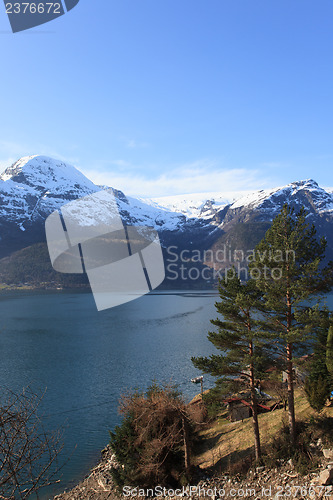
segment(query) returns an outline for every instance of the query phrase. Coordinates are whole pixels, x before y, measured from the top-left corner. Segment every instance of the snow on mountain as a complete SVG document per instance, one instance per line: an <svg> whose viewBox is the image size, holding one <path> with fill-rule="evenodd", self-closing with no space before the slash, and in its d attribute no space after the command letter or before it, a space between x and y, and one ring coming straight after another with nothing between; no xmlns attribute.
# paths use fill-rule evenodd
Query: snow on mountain
<svg viewBox="0 0 333 500"><path fill-rule="evenodd" d="M306 207L310 212L318 215L333 214L333 193L323 190L314 180L304 180L281 187L263 190L254 193L241 191L229 192L217 192L181 195L147 199L127 197L122 192L112 188L117 200L118 208L125 222L131 225L144 225L151 226L160 231L186 231L190 233L202 228L211 233L216 227L235 219L235 214L245 214L245 217L239 217L238 221L247 221L249 213L256 212L265 220L271 220L285 203ZM43 156L27 156L19 160L4 171L0 178L0 224L17 228L23 231L37 221L42 224L48 215L68 202L99 191L103 188L96 185L88 179L76 168L62 161Z"/></svg>
<svg viewBox="0 0 333 500"><path fill-rule="evenodd" d="M64 162L43 156L27 156L19 160L4 171L0 178L0 217L7 222L14 222L23 232L27 223L38 220L43 221L50 213L71 201L99 191L103 188L96 185L88 179L76 168ZM130 224L152 226L157 229L176 230L184 220L183 214L179 214L145 204L143 200L138 200L134 198L128 198L120 191L113 189L117 202L119 210L125 220Z"/></svg>
<svg viewBox="0 0 333 500"><path fill-rule="evenodd" d="M161 197L148 199L148 198L140 199L145 203L155 207L161 210L166 210L183 214L188 218L210 218L212 214L228 205L230 205L236 200L243 196L251 193L251 191L232 191L228 192L219 192L199 193L180 195Z"/></svg>
<svg viewBox="0 0 333 500"><path fill-rule="evenodd" d="M14 183L29 186L35 190L41 192L47 190L55 194L63 194L73 192L77 190L89 192L94 192L98 190L97 186L83 175L78 169L67 163L44 156L39 156L35 155L22 158L4 171L0 176L0 180L4 181L8 185L12 186Z"/></svg>
<svg viewBox="0 0 333 500"><path fill-rule="evenodd" d="M333 194L320 187L313 179L308 179L303 181L294 182L286 186L268 190L263 190L250 194L241 198L231 205L230 210L243 209L252 210L269 211L274 217L284 203L302 206L304 206L319 214L333 212Z"/></svg>
<svg viewBox="0 0 333 500"><path fill-rule="evenodd" d="M262 190L255 192L249 191L204 193L180 195L142 200L147 204L160 210L181 213L188 219L196 218L211 224L220 225L231 221L236 213L244 213L249 214L255 212L260 213L263 219L272 220L281 209L285 202L299 207L304 206L312 213L323 214L333 213L333 193L320 187L314 180L308 179L302 181L294 182L285 186Z"/></svg>
<svg viewBox="0 0 333 500"><path fill-rule="evenodd" d="M74 167L63 162L43 156L29 156L20 159L10 167L6 169L0 177L0 216L5 217L7 222L12 221L18 223L23 230L22 224L26 221L31 221L38 218L44 219L47 215L67 202L100 190L80 172Z"/></svg>
<svg viewBox="0 0 333 500"><path fill-rule="evenodd" d="M118 206L121 214L124 215L126 211L133 220L134 218L134 224L151 226L157 229L169 230L170 231L180 229L181 225L185 222L186 218L182 213L175 212L152 204L146 203L146 200L127 197L127 204L122 201L118 201Z"/></svg>

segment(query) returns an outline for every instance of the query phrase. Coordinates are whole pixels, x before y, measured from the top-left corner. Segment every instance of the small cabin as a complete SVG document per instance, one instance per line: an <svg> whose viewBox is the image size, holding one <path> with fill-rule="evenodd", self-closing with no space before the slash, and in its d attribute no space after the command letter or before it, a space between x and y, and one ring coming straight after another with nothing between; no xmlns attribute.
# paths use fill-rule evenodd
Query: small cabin
<svg viewBox="0 0 333 500"><path fill-rule="evenodd" d="M227 401L228 405L228 415L231 422L234 422L248 418L251 416L252 412L250 405L245 400L241 400L237 398L234 398Z"/></svg>
<svg viewBox="0 0 333 500"><path fill-rule="evenodd" d="M232 423L233 422L243 420L252 416L252 411L251 404L246 400L235 397L225 400L228 405L228 417ZM259 413L267 412L271 410L271 408L263 404L257 403L258 414Z"/></svg>

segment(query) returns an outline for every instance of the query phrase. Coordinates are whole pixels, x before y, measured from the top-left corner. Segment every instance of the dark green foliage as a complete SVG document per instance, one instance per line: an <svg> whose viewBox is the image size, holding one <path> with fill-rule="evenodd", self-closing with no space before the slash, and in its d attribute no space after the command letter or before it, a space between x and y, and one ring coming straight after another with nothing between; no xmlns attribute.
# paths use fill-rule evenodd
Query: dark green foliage
<svg viewBox="0 0 333 500"><path fill-rule="evenodd" d="M118 461L123 466L112 469L112 475L114 480L117 485L122 486L128 484L134 485L138 482L140 478L136 468L136 463L140 454L140 448L135 444L136 440L136 434L134 430L133 415L129 415L124 418L120 426L116 426L114 432L110 432L110 446L115 453Z"/></svg>
<svg viewBox="0 0 333 500"><path fill-rule="evenodd" d="M208 332L208 339L223 354L206 357L200 357L192 358L193 364L199 369L214 376L219 377L218 384L225 387L226 394L235 383L235 377L245 377L245 386L248 378L248 368L251 362L256 363L263 357L261 333L260 327L261 323L255 316L260 295L253 281L242 284L238 277L229 271L227 280L220 282L219 290L221 301L215 304L216 309L222 319L211 320L212 324L217 327L217 331ZM249 350L249 344L253 343L253 351Z"/></svg>
<svg viewBox="0 0 333 500"><path fill-rule="evenodd" d="M276 333L277 340L276 347L285 361L285 367L288 377L288 407L291 438L295 441L295 419L293 377L293 367L294 357L297 352L308 348L314 325L320 314L317 306L312 300L322 293L329 291L332 286L332 276L333 268L332 263L324 270L322 264L325 255L326 243L324 239L318 241L315 228L307 223L306 213L303 209L297 214L289 207L285 205L262 240L255 249L253 261L249 266L251 277L255 279L258 289L262 292L265 305L264 312L267 327ZM311 302L311 307L305 304Z"/></svg>
<svg viewBox="0 0 333 500"><path fill-rule="evenodd" d="M250 397L254 431L256 460L260 459L260 445L259 426L257 416L257 398L255 388L255 378L263 368L265 361L265 347L269 340L269 336L259 316L262 296L253 279L243 284L234 269L230 269L224 281L220 281L219 292L221 301L214 304L220 317L210 322L217 327L217 331L209 332L208 339L222 354L214 354L209 357L201 357L191 358L195 367L218 378L215 390L208 398L211 413L218 410L217 396L234 392L236 384L238 389L244 387L250 391Z"/></svg>
<svg viewBox="0 0 333 500"><path fill-rule="evenodd" d="M308 401L310 405L313 409L319 413L322 411L329 396L330 392L330 386L327 380L320 376L314 379L308 378L306 380L304 388L307 396Z"/></svg>
<svg viewBox="0 0 333 500"><path fill-rule="evenodd" d="M310 371L309 378L314 381L320 377L328 381L330 379L330 375L327 366L327 350L328 332L327 327L325 324L321 327L317 328L315 335L313 350L313 354L310 366Z"/></svg>
<svg viewBox="0 0 333 500"><path fill-rule="evenodd" d="M309 226L306 221L306 213L302 209L297 215L288 206L284 206L281 212L274 220L272 226L267 232L264 238L256 247L254 253L254 258L250 265L251 274L257 285L264 295L266 319L279 334L281 340L284 344L290 342L296 347L301 348L307 333L311 332L314 322L316 318L312 317L315 311L315 306L306 307L304 303L321 293L330 291L332 284L332 268L331 264L325 271L320 267L325 254L326 240L317 241L315 226Z"/></svg>
<svg viewBox="0 0 333 500"><path fill-rule="evenodd" d="M311 359L309 375L307 378L305 385L305 390L310 406L318 412L321 412L330 394L333 379L327 368L327 353L328 333L331 328L330 325L330 315L328 310L325 309L320 312L317 323L314 328L313 353Z"/></svg>
<svg viewBox="0 0 333 500"><path fill-rule="evenodd" d="M332 381L333 379L333 326L330 326L327 337L326 354L326 367L330 375ZM331 386L333 385L332 383Z"/></svg>

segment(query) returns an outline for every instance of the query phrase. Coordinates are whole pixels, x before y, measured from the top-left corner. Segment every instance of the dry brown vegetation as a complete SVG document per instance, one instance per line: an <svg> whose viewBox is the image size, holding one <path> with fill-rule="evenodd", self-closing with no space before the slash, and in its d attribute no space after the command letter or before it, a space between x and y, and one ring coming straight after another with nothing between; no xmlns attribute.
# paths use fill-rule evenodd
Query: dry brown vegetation
<svg viewBox="0 0 333 500"><path fill-rule="evenodd" d="M45 430L38 414L39 407L43 396L35 393L30 388L26 388L20 393L14 393L8 390L3 392L0 407L0 498L12 499L17 498L24 499L29 498L32 493L36 493L41 487L57 482L57 476L59 471L58 456L62 448L61 436L58 432L50 433Z"/></svg>
<svg viewBox="0 0 333 500"><path fill-rule="evenodd" d="M220 413L217 419L208 426L200 431L200 442L197 447L195 456L193 457L194 463L201 468L213 470L217 472L244 458L253 456L253 440L252 419L248 418L243 421L231 422L227 419L227 411ZM283 408L275 411L261 414L259 416L260 433L263 447L267 449L274 438L282 428L287 415ZM303 389L299 388L295 390L295 404L297 420L308 420L312 417L317 417L316 413L309 405L305 396ZM323 413L330 417L333 417L333 407L326 407Z"/></svg>

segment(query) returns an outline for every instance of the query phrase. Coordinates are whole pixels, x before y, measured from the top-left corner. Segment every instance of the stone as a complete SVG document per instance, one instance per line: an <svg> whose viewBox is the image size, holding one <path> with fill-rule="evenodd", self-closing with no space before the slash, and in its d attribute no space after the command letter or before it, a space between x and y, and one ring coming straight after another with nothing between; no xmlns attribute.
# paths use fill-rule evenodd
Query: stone
<svg viewBox="0 0 333 500"><path fill-rule="evenodd" d="M333 449L324 449L322 450L325 458L329 459L333 459Z"/></svg>
<svg viewBox="0 0 333 500"><path fill-rule="evenodd" d="M326 469L320 473L319 478L319 483L324 486L328 486L333 484L333 469Z"/></svg>

